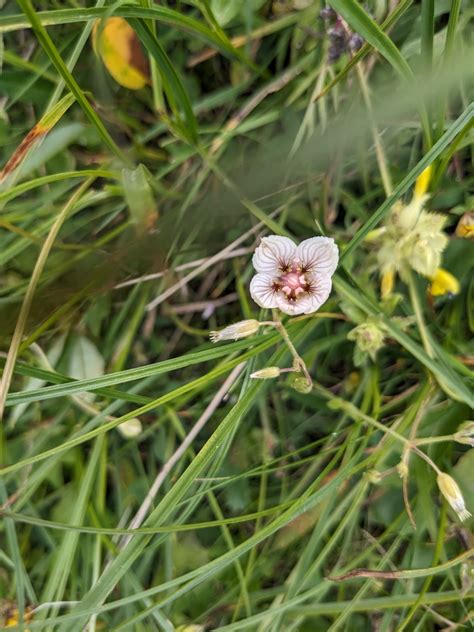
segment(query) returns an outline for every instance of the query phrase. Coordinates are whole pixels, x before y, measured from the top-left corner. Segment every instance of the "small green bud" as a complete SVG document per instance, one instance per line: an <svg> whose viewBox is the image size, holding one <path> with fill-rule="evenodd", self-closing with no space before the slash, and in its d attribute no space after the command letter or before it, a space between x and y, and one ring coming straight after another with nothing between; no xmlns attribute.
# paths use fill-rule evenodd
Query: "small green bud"
<svg viewBox="0 0 474 632"><path fill-rule="evenodd" d="M472 447L474 447L474 421L467 421L460 426L454 436L455 441L459 443L470 445Z"/></svg>
<svg viewBox="0 0 474 632"><path fill-rule="evenodd" d="M336 397L332 399L327 403L328 408L335 411L342 410L345 406L345 402L342 398Z"/></svg>
<svg viewBox="0 0 474 632"><path fill-rule="evenodd" d="M384 333L380 325L372 320L368 320L350 331L347 336L349 340L355 341L360 353L367 354L374 360L377 352L384 344Z"/></svg>
<svg viewBox="0 0 474 632"><path fill-rule="evenodd" d="M296 391L305 394L310 393L313 387L313 383L303 376L299 376L301 377L296 377L293 381L292 386Z"/></svg>
<svg viewBox="0 0 474 632"><path fill-rule="evenodd" d="M382 480L382 476L380 472L378 470L374 469L369 469L365 474L366 477L369 482L375 485L379 484Z"/></svg>
<svg viewBox="0 0 474 632"><path fill-rule="evenodd" d="M404 460L400 461L396 467L398 473L401 479L404 479L408 477L409 471L408 466Z"/></svg>

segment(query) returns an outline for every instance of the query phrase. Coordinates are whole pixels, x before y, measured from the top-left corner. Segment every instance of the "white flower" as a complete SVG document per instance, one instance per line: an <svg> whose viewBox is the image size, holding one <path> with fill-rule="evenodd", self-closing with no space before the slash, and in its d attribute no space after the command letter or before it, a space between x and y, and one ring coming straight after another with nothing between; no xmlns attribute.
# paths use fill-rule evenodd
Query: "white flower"
<svg viewBox="0 0 474 632"><path fill-rule="evenodd" d="M290 238L274 235L263 238L253 257L253 264L257 273L253 278L250 285L250 292L254 301L263 308L277 308L289 315L307 314L316 311L329 297L332 285L331 278L338 264L338 248L333 239L325 237L314 237L303 241L297 246Z"/></svg>

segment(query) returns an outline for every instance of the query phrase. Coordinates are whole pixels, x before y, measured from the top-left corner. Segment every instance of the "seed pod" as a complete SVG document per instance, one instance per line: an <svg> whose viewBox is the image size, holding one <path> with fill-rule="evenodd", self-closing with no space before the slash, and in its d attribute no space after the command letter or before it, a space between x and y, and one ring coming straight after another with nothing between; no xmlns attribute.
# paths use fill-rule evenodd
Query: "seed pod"
<svg viewBox="0 0 474 632"><path fill-rule="evenodd" d="M275 378L279 376L281 372L280 368L275 366L271 366L257 371L251 374L250 377L254 379L271 379Z"/></svg>
<svg viewBox="0 0 474 632"><path fill-rule="evenodd" d="M442 494L457 514L460 520L464 521L471 517L471 513L466 508L464 498L458 485L452 477L445 473L442 472L438 474L437 481L438 487Z"/></svg>
<svg viewBox="0 0 474 632"><path fill-rule="evenodd" d="M249 336L257 332L260 327L259 321L252 319L248 319L230 325L219 331L210 331L210 338L212 342L217 342L223 340L235 340Z"/></svg>

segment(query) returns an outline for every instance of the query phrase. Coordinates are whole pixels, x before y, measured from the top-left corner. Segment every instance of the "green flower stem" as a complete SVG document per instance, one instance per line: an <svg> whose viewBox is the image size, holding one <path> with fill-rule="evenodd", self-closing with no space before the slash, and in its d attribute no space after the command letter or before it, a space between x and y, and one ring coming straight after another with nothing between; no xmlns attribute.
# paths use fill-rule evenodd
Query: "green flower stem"
<svg viewBox="0 0 474 632"><path fill-rule="evenodd" d="M413 275L411 270L406 270L404 276L409 289L410 298L417 322L417 323L423 346L428 356L432 359L435 357L435 354L429 338L429 335L424 318L422 308L419 299Z"/></svg>
<svg viewBox="0 0 474 632"><path fill-rule="evenodd" d="M418 446L431 444L448 441L453 441L455 440L454 435L450 434L452 435L446 435L434 437L423 438L414 440L413 443Z"/></svg>
<svg viewBox="0 0 474 632"><path fill-rule="evenodd" d="M284 340L290 351L294 359L295 366L294 370L302 372L310 384L314 383L304 361L297 351L290 338L286 329L281 321L275 316L275 321L265 321L261 322L261 325L271 326L277 329L280 334ZM284 371L288 373L288 370Z"/></svg>
<svg viewBox="0 0 474 632"><path fill-rule="evenodd" d="M411 450L424 460L434 469L437 474L442 473L437 466L426 454L417 447L417 441L409 439L401 435L390 427L385 425L361 411L353 404L333 395L331 391L317 384L314 387L322 396L329 400L334 408L343 410L351 417L356 420L361 420L383 432L390 435L405 445L405 451Z"/></svg>
<svg viewBox="0 0 474 632"><path fill-rule="evenodd" d="M371 123L371 128L374 141L377 162L385 193L388 198L393 193L393 186L385 155L385 154L373 113L367 81L363 70L360 64L356 66L356 70L358 77L364 102L367 108Z"/></svg>

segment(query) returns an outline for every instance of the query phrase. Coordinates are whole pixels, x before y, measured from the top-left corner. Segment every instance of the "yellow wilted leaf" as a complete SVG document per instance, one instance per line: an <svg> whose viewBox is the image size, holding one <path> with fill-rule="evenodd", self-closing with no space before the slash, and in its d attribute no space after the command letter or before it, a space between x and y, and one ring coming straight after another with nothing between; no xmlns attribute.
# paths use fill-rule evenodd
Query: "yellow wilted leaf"
<svg viewBox="0 0 474 632"><path fill-rule="evenodd" d="M149 83L149 70L147 61L142 51L139 39L126 20L120 17L112 17L105 20L105 25L99 20L94 24L93 33L93 44L95 52L100 58L113 78L122 86L132 90L139 90Z"/></svg>

